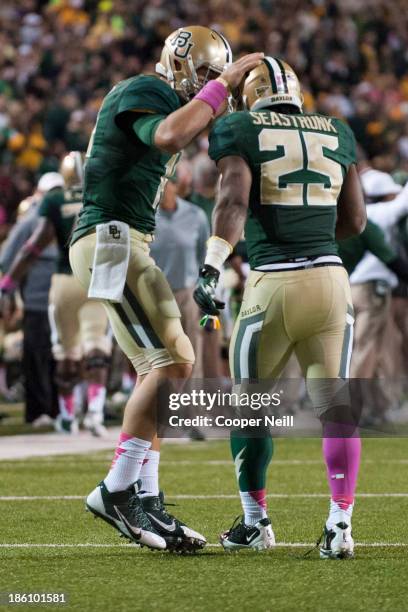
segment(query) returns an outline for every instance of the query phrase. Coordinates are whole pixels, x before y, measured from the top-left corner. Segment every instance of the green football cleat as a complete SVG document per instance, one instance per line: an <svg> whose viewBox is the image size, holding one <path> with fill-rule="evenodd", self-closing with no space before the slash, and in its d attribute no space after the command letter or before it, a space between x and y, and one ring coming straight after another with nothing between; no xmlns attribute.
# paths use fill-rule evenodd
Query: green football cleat
<svg viewBox="0 0 408 612"><path fill-rule="evenodd" d="M79 433L79 429L78 420L76 419L68 420L70 419L65 419L60 415L58 415L54 422L54 428L56 432L66 435L76 435Z"/></svg>

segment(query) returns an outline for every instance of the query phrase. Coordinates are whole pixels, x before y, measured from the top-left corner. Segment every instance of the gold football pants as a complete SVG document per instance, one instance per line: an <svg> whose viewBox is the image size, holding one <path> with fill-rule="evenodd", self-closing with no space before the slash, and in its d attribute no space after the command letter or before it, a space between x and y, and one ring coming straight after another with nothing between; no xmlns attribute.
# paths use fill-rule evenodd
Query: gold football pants
<svg viewBox="0 0 408 612"><path fill-rule="evenodd" d="M65 274L53 274L52 279L49 300L49 313L53 353L56 360L62 360L67 359L78 360L91 351L97 349L108 355L111 351L111 338L107 335L108 321L104 308L97 302L89 300L86 292L81 284L73 275Z"/></svg>
<svg viewBox="0 0 408 612"><path fill-rule="evenodd" d="M190 341L184 332L180 320L180 312L168 282L149 254L149 243L152 239L150 235L146 235L130 228L130 256L122 304L106 301L102 301L107 313L115 336L119 345L140 375L146 374L153 368L157 368L177 363L194 363L194 352ZM74 273L86 289L89 287L96 243L96 233L90 233L74 243L70 250L70 261Z"/></svg>
<svg viewBox="0 0 408 612"><path fill-rule="evenodd" d="M300 270L269 272L250 271L240 312L234 328L230 349L230 364L231 374L234 379L269 379L279 377L291 354L295 352L304 376L316 378L348 378L353 338L353 313L349 282L345 269L341 266L325 266Z"/></svg>

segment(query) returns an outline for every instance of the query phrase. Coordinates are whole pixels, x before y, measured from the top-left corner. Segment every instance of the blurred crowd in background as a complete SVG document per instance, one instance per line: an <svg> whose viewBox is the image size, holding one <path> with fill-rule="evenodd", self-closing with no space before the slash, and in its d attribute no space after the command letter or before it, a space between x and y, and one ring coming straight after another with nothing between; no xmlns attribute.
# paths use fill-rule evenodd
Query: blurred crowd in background
<svg viewBox="0 0 408 612"><path fill-rule="evenodd" d="M213 0L1 0L0 12L0 221L3 225L14 221L18 204L32 189L39 174L56 167L64 151L85 149L102 99L108 90L120 80L144 71L152 72L164 39L171 31L184 24L204 24L220 29L230 42L235 56L255 49L264 50L266 54L284 57L300 77L305 93L305 108L345 117L354 131L363 151L378 169L408 174L408 13L405 0L242 0L235 2Z"/></svg>
<svg viewBox="0 0 408 612"><path fill-rule="evenodd" d="M284 58L297 72L303 87L306 111L316 111L341 117L348 122L354 131L359 147L358 153L361 164L390 174L401 186L408 180L408 13L405 0L242 0L231 2L219 0L0 0L0 240L4 240L16 220L20 204L32 195L41 175L57 169L64 154L71 150L85 151L102 99L110 88L119 81L142 72L153 72L164 40L171 31L185 24L200 24L219 29L229 40L235 57L256 50ZM177 174L177 195L199 205L210 223L218 172L206 155L207 139L203 136L185 153ZM239 255L232 262L224 284L230 291L231 320L238 306L246 271Z"/></svg>

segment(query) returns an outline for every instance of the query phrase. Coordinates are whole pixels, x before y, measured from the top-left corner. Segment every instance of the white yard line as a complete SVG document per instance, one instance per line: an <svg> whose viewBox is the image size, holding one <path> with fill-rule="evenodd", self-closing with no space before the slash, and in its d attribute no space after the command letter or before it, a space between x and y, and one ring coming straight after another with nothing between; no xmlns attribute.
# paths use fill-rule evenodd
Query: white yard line
<svg viewBox="0 0 408 612"><path fill-rule="evenodd" d="M110 453L108 456L100 458L81 456L74 459L65 460L61 457L56 456L51 459L40 459L42 458L30 459L0 460L0 468L7 468L11 465L15 468L27 468L31 466L41 466L60 465L69 468L88 464L105 465L113 459ZM210 460L204 459L202 460L161 460L160 466L196 466L200 465L211 466L224 466L233 467L232 459L220 460ZM309 459L283 460L273 460L273 466L292 466L315 465L324 466L323 459ZM383 464L398 465L408 465L408 459L381 459L377 460L367 459L362 459L361 463L366 464L385 465Z"/></svg>
<svg viewBox="0 0 408 612"><path fill-rule="evenodd" d="M130 549L138 545L126 544L110 544L88 543L79 543L75 544L69 543L65 544L55 543L0 543L0 548L21 548L25 549L34 548L111 548ZM356 546L367 548L392 547L399 547L408 548L408 542L356 542ZM311 548L315 546L315 543L294 542L290 543L285 542L276 543L276 547L287 548ZM217 543L208 543L206 547L209 548L218 548L222 546Z"/></svg>
<svg viewBox="0 0 408 612"><path fill-rule="evenodd" d="M62 500L66 501L75 500L85 500L86 494L82 495L68 495L30 496L26 495L16 496L0 496L0 501L57 501ZM238 499L238 494L232 494L197 495L191 494L176 494L174 495L168 495L169 499L178 499L182 500L197 499L203 500L218 499ZM275 493L267 494L268 498L282 499L299 498L305 499L312 498L329 498L329 493L303 493L297 494ZM398 493L392 492L390 493L363 493L355 494L359 498L408 498L408 493Z"/></svg>

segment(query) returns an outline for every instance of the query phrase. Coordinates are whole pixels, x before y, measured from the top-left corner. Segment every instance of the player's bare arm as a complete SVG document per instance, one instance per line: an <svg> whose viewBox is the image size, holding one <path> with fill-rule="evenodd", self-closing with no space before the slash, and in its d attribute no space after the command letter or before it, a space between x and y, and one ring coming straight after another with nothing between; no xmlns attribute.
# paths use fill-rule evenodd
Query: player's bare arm
<svg viewBox="0 0 408 612"><path fill-rule="evenodd" d="M202 99L193 99L184 106L172 113L163 120L156 129L154 141L156 147L170 153L176 153L186 146L200 133L208 126L212 119L225 111L229 92L238 87L247 72L260 64L264 53L252 53L238 60L226 68L216 81L225 89L225 94L217 109ZM205 87L211 87L215 84L210 81Z"/></svg>
<svg viewBox="0 0 408 612"><path fill-rule="evenodd" d="M213 220L214 234L213 239L218 237L229 243L233 248L242 236L247 214L252 178L250 170L245 160L237 156L229 156L219 160L218 167L221 173L221 180L219 196L213 214Z"/></svg>
<svg viewBox="0 0 408 612"><path fill-rule="evenodd" d="M223 263L227 258L242 235L247 215L252 178L250 169L243 158L231 155L221 159L218 163L218 167L221 173L221 182L219 194L213 216L214 232L208 242L207 254L204 265L200 272L200 277L193 296L203 312L211 316L218 316L220 309L224 308L224 304L213 297Z"/></svg>
<svg viewBox="0 0 408 612"><path fill-rule="evenodd" d="M361 184L355 164L351 164L349 168L341 189L338 201L337 209L338 213L336 227L336 239L339 240L351 237L351 236L360 234L364 229L366 225L367 218L363 194Z"/></svg>

